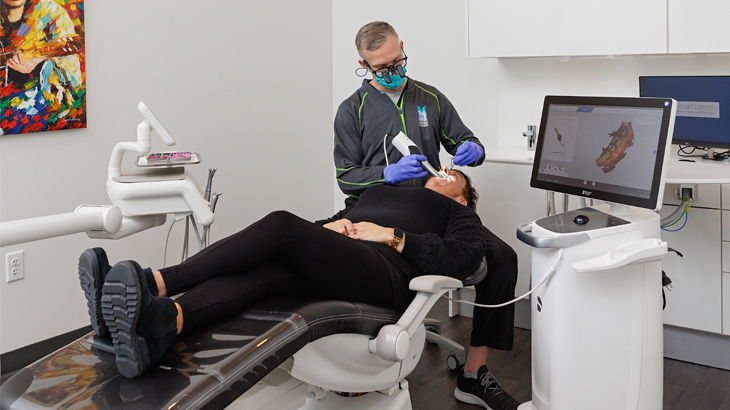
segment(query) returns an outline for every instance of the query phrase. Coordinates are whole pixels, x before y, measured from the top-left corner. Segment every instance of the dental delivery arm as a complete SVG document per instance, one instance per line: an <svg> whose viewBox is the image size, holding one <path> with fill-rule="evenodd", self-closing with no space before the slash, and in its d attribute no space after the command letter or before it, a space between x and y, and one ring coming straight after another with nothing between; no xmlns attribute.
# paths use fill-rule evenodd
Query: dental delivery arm
<svg viewBox="0 0 730 410"><path fill-rule="evenodd" d="M121 226L122 216L120 209L114 206L103 206L81 205L73 212L55 215L5 222L0 224L0 247L8 246L37 240L94 230L103 230L115 234Z"/></svg>
<svg viewBox="0 0 730 410"><path fill-rule="evenodd" d="M201 224L207 228L215 220L208 202L202 196L192 178L185 177L181 180L161 180L157 179L152 182L117 182L116 179L122 176L121 165L125 151L132 151L144 156L151 151L151 131L154 130L167 145L175 145L174 141L144 104L140 102L137 107L145 118L137 127L137 142L120 142L113 149L108 168L107 190L114 205L101 206L89 205L80 205L74 212L0 223L0 246L7 246L31 241L84 232L91 238L119 239L165 223L167 214L185 215L194 214Z"/></svg>

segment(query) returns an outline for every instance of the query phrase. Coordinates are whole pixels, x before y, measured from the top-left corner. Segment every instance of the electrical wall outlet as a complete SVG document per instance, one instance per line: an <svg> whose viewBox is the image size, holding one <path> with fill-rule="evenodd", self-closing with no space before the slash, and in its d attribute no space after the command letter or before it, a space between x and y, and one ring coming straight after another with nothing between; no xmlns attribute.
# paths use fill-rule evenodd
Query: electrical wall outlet
<svg viewBox="0 0 730 410"><path fill-rule="evenodd" d="M694 200L698 199L699 190L698 188L698 184L676 184L675 187L675 196L674 194L675 199L680 200L686 198L690 200Z"/></svg>
<svg viewBox="0 0 730 410"><path fill-rule="evenodd" d="M23 250L17 251L6 254L6 279L7 283L23 279L24 277L24 265Z"/></svg>

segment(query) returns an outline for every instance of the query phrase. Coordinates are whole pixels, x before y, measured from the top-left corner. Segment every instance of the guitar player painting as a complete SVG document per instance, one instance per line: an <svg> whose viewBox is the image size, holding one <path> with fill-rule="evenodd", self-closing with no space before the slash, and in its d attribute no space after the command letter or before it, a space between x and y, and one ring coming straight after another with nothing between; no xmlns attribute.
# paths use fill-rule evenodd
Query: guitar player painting
<svg viewBox="0 0 730 410"><path fill-rule="evenodd" d="M86 127L86 100L84 34L84 0L0 0L0 84L2 88L0 94L0 135L19 134Z"/></svg>

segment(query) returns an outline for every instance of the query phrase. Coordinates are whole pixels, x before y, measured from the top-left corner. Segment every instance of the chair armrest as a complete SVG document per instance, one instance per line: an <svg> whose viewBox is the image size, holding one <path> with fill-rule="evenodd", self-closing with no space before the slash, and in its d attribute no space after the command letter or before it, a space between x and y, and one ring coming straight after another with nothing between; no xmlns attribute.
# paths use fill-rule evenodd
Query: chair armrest
<svg viewBox="0 0 730 410"><path fill-rule="evenodd" d="M410 338L421 325L425 317L439 298L445 293L462 287L462 282L451 277L432 275L416 277L408 284L411 290L417 291L416 296L396 324L383 326L375 339L371 339L369 343L369 352L378 354L383 359L394 362L403 361L408 353L410 346Z"/></svg>
<svg viewBox="0 0 730 410"><path fill-rule="evenodd" d="M425 275L414 278L410 281L409 286L410 290L418 292L424 292L434 294L447 287L446 291L453 290L461 288L463 286L461 281L451 277L435 275Z"/></svg>

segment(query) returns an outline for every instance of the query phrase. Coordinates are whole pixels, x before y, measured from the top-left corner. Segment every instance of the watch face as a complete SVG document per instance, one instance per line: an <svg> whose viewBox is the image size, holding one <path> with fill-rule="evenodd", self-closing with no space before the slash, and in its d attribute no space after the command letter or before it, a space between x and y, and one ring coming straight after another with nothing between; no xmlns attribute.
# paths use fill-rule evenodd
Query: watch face
<svg viewBox="0 0 730 410"><path fill-rule="evenodd" d="M402 230L398 228L394 228L394 232L393 236L396 238L401 239L403 238L404 234Z"/></svg>

